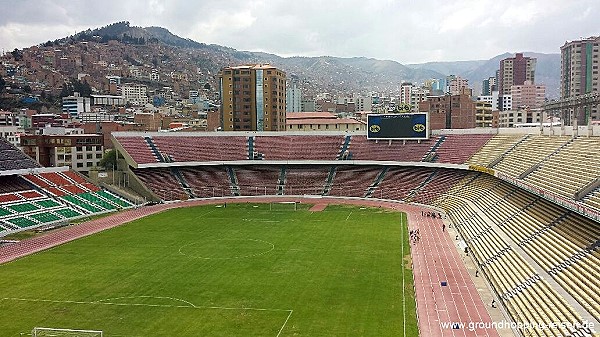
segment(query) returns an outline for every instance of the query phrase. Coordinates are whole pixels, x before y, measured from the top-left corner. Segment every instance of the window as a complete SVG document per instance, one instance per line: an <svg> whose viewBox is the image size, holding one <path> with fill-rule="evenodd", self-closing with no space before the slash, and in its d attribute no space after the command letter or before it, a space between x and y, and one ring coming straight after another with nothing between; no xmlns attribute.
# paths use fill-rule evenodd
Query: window
<svg viewBox="0 0 600 337"><path fill-rule="evenodd" d="M83 158L83 154L77 154L77 159L82 160Z"/></svg>
<svg viewBox="0 0 600 337"><path fill-rule="evenodd" d="M80 168L84 167L83 166L83 163L77 163L77 167Z"/></svg>

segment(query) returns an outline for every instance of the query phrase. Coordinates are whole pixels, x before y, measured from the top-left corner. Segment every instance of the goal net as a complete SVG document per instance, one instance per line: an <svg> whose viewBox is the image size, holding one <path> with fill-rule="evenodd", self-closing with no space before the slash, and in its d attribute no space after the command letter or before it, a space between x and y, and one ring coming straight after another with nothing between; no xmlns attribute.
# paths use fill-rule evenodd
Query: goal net
<svg viewBox="0 0 600 337"><path fill-rule="evenodd" d="M296 211L297 209L297 202L291 201L287 201L285 202L271 202L269 208L269 210L274 211Z"/></svg>
<svg viewBox="0 0 600 337"><path fill-rule="evenodd" d="M31 336L34 337L103 337L103 331L91 330L64 329L52 328L35 327L32 331Z"/></svg>

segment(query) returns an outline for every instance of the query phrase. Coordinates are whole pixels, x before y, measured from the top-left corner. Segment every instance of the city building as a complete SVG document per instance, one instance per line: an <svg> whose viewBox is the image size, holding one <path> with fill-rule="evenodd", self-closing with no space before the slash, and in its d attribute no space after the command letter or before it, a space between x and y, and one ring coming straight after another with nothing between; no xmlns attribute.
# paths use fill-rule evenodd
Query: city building
<svg viewBox="0 0 600 337"><path fill-rule="evenodd" d="M372 105L372 98L369 96L363 96L354 94L353 97L355 105L356 112L363 111L371 111Z"/></svg>
<svg viewBox="0 0 600 337"><path fill-rule="evenodd" d="M419 112L428 112L430 120L430 130L447 129L456 129L475 128L476 124L476 105L467 94L461 94L458 95L429 96L426 101L420 102L419 107Z"/></svg>
<svg viewBox="0 0 600 337"><path fill-rule="evenodd" d="M286 120L287 130L290 131L366 131L366 122L351 118L339 118L334 114L327 112L300 112L298 113L287 113Z"/></svg>
<svg viewBox="0 0 600 337"><path fill-rule="evenodd" d="M316 111L316 105L314 100L312 99L305 99L301 101L301 111L308 112Z"/></svg>
<svg viewBox="0 0 600 337"><path fill-rule="evenodd" d="M500 111L499 114L499 127L521 127L530 126L541 125L546 119L545 113L540 109L520 108L520 109Z"/></svg>
<svg viewBox="0 0 600 337"><path fill-rule="evenodd" d="M24 153L37 161L44 167L51 167L68 166L77 171L88 171L93 167L97 166L102 157L104 152L103 141L103 136L95 134L72 134L68 135L21 135L20 140L20 145Z"/></svg>
<svg viewBox="0 0 600 337"><path fill-rule="evenodd" d="M219 74L221 101L221 129L225 131L286 131L286 115L285 111L286 97L285 85L286 81L286 73L270 65L244 65L246 66L227 67L222 69Z"/></svg>
<svg viewBox="0 0 600 337"><path fill-rule="evenodd" d="M88 97L81 97L79 93L75 92L72 96L67 96L62 98L62 112L68 114L72 117L76 117L81 113L91 112L91 99Z"/></svg>
<svg viewBox="0 0 600 337"><path fill-rule="evenodd" d="M598 93L600 90L599 62L600 58L600 36L594 36L588 38L567 42L560 48L561 52L561 98L564 99L592 93ZM578 116L581 121L600 120L600 109L596 106L584 108L582 112L583 116Z"/></svg>
<svg viewBox="0 0 600 337"><path fill-rule="evenodd" d="M0 137L1 137L5 139L14 146L20 148L20 135L23 134L23 129L22 129L17 126L0 126Z"/></svg>
<svg viewBox="0 0 600 337"><path fill-rule="evenodd" d="M476 127L495 127L493 121L494 123L493 112L493 104L490 102L482 101L478 101L474 104L476 104Z"/></svg>
<svg viewBox="0 0 600 337"><path fill-rule="evenodd" d="M302 99L301 90L297 86L296 81L292 81L289 86L286 90L286 112L300 112L302 107L301 106Z"/></svg>
<svg viewBox="0 0 600 337"><path fill-rule="evenodd" d="M430 89L416 86L411 83L404 83L401 85L400 98L400 104L410 104L412 112L417 112L419 107L419 103L427 99L427 97L430 93Z"/></svg>
<svg viewBox="0 0 600 337"><path fill-rule="evenodd" d="M500 93L500 96L509 95L511 94L511 87L514 85L523 85L526 81L530 81L531 83L535 83L536 58L524 57L522 53L517 53L514 57L501 60L500 64L498 84L498 89Z"/></svg>
<svg viewBox="0 0 600 337"><path fill-rule="evenodd" d="M111 95L91 95L92 103L92 105L97 106L113 106L117 107L124 106L125 104L125 99L123 96Z"/></svg>
<svg viewBox="0 0 600 337"><path fill-rule="evenodd" d="M147 86L145 85L133 83L128 83L121 86L121 91L122 95L125 100L125 102L134 105L143 105L149 102L148 101Z"/></svg>
<svg viewBox="0 0 600 337"><path fill-rule="evenodd" d="M515 85L511 86L512 107L515 108L525 107L534 108L541 108L545 101L545 97L546 89L545 85L539 85L533 84L529 81L525 81L524 85Z"/></svg>
<svg viewBox="0 0 600 337"><path fill-rule="evenodd" d="M449 78L451 79L448 82L448 92L453 95L458 95L464 92L465 88L470 90L468 84L468 80L460 77L460 76L451 75Z"/></svg>
<svg viewBox="0 0 600 337"><path fill-rule="evenodd" d="M495 75L494 77L490 77L487 79L483 80L482 87L482 96L491 96L493 91L497 91L496 79Z"/></svg>

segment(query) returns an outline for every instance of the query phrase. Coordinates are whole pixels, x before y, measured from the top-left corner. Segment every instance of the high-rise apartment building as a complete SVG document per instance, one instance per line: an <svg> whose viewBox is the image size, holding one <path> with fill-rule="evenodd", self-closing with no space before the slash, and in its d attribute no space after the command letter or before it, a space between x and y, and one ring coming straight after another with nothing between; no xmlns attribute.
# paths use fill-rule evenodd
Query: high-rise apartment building
<svg viewBox="0 0 600 337"><path fill-rule="evenodd" d="M482 96L491 96L493 91L497 91L496 81L496 77L494 76L495 77L490 77L487 79L483 80L482 87Z"/></svg>
<svg viewBox="0 0 600 337"><path fill-rule="evenodd" d="M535 108L541 108L545 101L545 85L539 85L533 84L527 81L522 85L514 85L511 87L512 105L513 108L519 108L526 107L534 109Z"/></svg>
<svg viewBox="0 0 600 337"><path fill-rule="evenodd" d="M302 111L301 108L301 104L302 100L301 91L298 87L296 81L292 81L289 85L286 91L286 112L298 112Z"/></svg>
<svg viewBox="0 0 600 337"><path fill-rule="evenodd" d="M458 76L451 75L452 77L448 82L448 92L453 95L459 95L463 93L464 89L468 89L469 88L468 83L468 79L460 78L462 77Z"/></svg>
<svg viewBox="0 0 600 337"><path fill-rule="evenodd" d="M286 73L270 65L246 65L240 66L223 68L219 74L221 100L220 119L222 131L284 131L286 127Z"/></svg>
<svg viewBox="0 0 600 337"><path fill-rule="evenodd" d="M596 36L580 40L565 43L561 48L561 98L565 99L600 91L599 71L600 55L600 36ZM600 119L600 111L597 105L589 107L585 107L581 113L586 115L581 117L588 121L590 117L595 120Z"/></svg>
<svg viewBox="0 0 600 337"><path fill-rule="evenodd" d="M401 85L401 89L400 102L403 104L410 104L412 112L417 112L419 108L419 103L426 100L428 95L430 95L430 89L416 86L411 83L404 83Z"/></svg>
<svg viewBox="0 0 600 337"><path fill-rule="evenodd" d="M509 95L511 94L511 86L516 85L523 85L526 81L530 81L531 83L535 83L535 78L536 58L524 57L522 53L517 53L515 57L511 58L507 58L500 61L500 66L498 84L500 96Z"/></svg>
<svg viewBox="0 0 600 337"><path fill-rule="evenodd" d="M565 43L561 48L561 97L564 98L581 95L595 91L599 91L599 77L598 73L599 69L600 51L599 52L600 37L591 37L586 39L575 41Z"/></svg>

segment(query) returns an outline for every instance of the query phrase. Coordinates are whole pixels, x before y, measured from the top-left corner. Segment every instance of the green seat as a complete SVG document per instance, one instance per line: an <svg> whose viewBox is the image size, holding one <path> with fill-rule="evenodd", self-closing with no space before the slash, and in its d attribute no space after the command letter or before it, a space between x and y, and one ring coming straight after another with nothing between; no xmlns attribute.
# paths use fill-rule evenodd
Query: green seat
<svg viewBox="0 0 600 337"><path fill-rule="evenodd" d="M71 195L65 195L67 196L62 196L63 199L68 201L89 211L93 213L96 213L101 212L104 210L92 205L87 202L83 202Z"/></svg>
<svg viewBox="0 0 600 337"><path fill-rule="evenodd" d="M59 209L55 211L54 212L66 218L72 218L77 217L83 215L78 212L74 210L67 208L63 209Z"/></svg>
<svg viewBox="0 0 600 337"><path fill-rule="evenodd" d="M92 203L101 207L108 210L116 209L116 207L110 203L106 201L101 199L95 195L91 192L87 192L89 193L84 193L77 195L91 202Z"/></svg>
<svg viewBox="0 0 600 337"><path fill-rule="evenodd" d="M60 204L53 200L49 199L46 200L36 201L36 204L44 208L50 208L55 207L60 205Z"/></svg>
<svg viewBox="0 0 600 337"><path fill-rule="evenodd" d="M24 213L34 211L39 209L39 207L31 203L22 203L24 204L19 204L7 206L9 208L19 213Z"/></svg>
<svg viewBox="0 0 600 337"><path fill-rule="evenodd" d="M33 221L29 219L21 217L17 217L19 218L15 218L7 220L9 222L21 228L24 228L36 225L37 224Z"/></svg>
<svg viewBox="0 0 600 337"><path fill-rule="evenodd" d="M111 201L112 202L117 204L122 207L130 207L133 205L132 204L120 198L115 196L107 191L102 190L95 193Z"/></svg>
<svg viewBox="0 0 600 337"><path fill-rule="evenodd" d="M60 220L60 217L52 213L47 212L44 213L39 213L31 215L29 216L32 218L38 221L45 223L56 221Z"/></svg>

